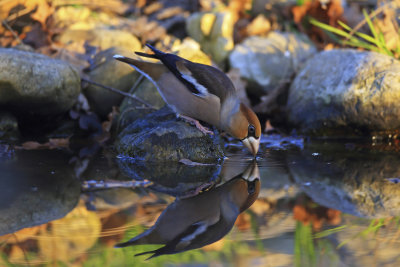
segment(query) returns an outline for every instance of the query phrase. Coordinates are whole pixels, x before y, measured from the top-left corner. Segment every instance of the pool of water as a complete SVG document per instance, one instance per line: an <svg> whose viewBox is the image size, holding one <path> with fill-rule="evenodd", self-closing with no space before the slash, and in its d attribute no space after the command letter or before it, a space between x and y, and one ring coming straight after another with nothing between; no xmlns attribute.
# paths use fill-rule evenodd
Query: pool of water
<svg viewBox="0 0 400 267"><path fill-rule="evenodd" d="M328 142L269 136L262 140L262 147L255 161L240 145L229 145L226 159L216 164L199 164L188 161L177 163L158 163L140 162L103 150L97 157L80 158L70 151L56 150L15 150L7 146L0 146L0 266L142 266L307 266L399 266L400 219L400 159L397 144L380 144L362 141Z"/></svg>

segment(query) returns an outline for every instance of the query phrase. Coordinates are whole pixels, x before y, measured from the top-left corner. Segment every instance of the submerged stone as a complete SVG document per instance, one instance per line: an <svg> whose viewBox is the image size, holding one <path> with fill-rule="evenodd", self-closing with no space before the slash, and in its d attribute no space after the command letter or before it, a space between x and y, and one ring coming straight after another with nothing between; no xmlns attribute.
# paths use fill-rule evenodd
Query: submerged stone
<svg viewBox="0 0 400 267"><path fill-rule="evenodd" d="M364 135L372 131L395 130L400 128L400 62L391 57L373 52L365 52L349 49L340 49L321 52L308 61L302 70L296 77L290 88L287 105L288 118L289 122L296 126L301 133L320 135Z"/></svg>

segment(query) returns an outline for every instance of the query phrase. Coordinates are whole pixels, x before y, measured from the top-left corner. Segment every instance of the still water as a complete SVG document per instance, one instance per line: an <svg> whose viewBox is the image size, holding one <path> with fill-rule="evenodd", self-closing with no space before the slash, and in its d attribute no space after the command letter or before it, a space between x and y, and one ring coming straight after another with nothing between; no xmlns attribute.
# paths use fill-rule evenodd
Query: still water
<svg viewBox="0 0 400 267"><path fill-rule="evenodd" d="M398 144L381 144L366 142L326 142L269 136L264 139L257 160L253 160L242 147L233 145L228 148L227 158L217 164L198 164L188 161L177 163L145 163L113 154L105 150L94 158L79 158L71 152L59 150L14 150L1 145L0 163L0 266L400 266L399 246L400 236L400 161Z"/></svg>

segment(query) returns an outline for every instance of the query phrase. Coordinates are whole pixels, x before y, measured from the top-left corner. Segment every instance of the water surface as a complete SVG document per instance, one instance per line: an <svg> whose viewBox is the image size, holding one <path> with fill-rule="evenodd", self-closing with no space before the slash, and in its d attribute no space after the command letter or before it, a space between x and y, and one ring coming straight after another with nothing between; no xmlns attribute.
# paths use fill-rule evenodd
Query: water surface
<svg viewBox="0 0 400 267"><path fill-rule="evenodd" d="M133 266L145 264L151 266L221 265L250 266L398 266L400 262L398 250L400 238L399 226L400 192L400 159L397 144L379 144L367 142L326 142L268 136L263 141L256 163L241 146L231 145L225 161L210 165L139 162L104 151L94 158L79 159L73 153L60 150L16 151L2 146L0 157L0 266L36 266L40 265L73 266ZM133 246L118 248L114 247L135 237ZM152 255L159 256L147 260Z"/></svg>

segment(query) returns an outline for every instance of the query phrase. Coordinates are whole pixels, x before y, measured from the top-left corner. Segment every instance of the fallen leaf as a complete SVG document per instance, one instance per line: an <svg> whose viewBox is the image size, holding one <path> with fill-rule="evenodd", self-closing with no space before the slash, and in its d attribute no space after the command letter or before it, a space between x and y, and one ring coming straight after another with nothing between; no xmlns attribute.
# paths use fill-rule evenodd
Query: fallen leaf
<svg viewBox="0 0 400 267"><path fill-rule="evenodd" d="M46 0L31 0L28 2L36 2L37 8L36 6L36 10L31 16L31 18L41 23L42 27L46 28L46 22L48 17L54 13L55 9L51 6L50 6Z"/></svg>
<svg viewBox="0 0 400 267"><path fill-rule="evenodd" d="M165 9L156 15L158 20L162 20L170 18L174 16L179 15L184 13L184 10L180 7L172 7Z"/></svg>
<svg viewBox="0 0 400 267"><path fill-rule="evenodd" d="M292 12L294 21L302 32L307 34L319 47L323 48L326 42L329 42L330 40L328 36L322 29L316 26L309 24L307 20L309 16L319 21L329 25L337 28L341 28L338 23L338 20L347 23L343 16L344 11L340 0L332 0L328 3L323 5L319 0L313 0L311 1L306 1L302 6L296 6L292 8ZM303 27L305 23L308 27Z"/></svg>
<svg viewBox="0 0 400 267"><path fill-rule="evenodd" d="M144 7L143 13L147 15L149 15L153 13L158 11L163 8L163 4L159 2L155 2L151 4L145 8Z"/></svg>
<svg viewBox="0 0 400 267"><path fill-rule="evenodd" d="M262 14L260 14L249 24L248 24L246 28L247 34L248 36L257 35L266 35L271 29L271 24L269 20Z"/></svg>

